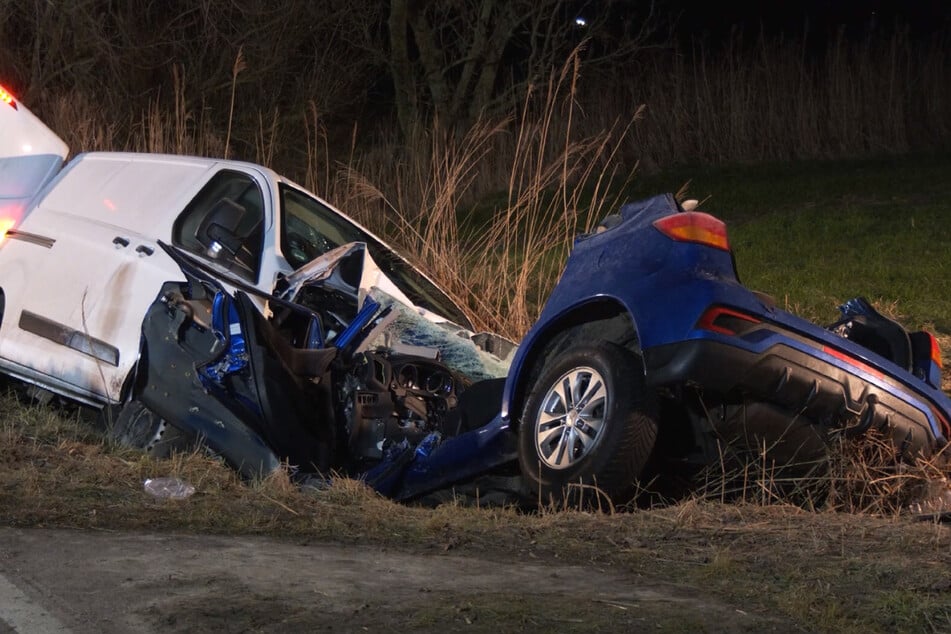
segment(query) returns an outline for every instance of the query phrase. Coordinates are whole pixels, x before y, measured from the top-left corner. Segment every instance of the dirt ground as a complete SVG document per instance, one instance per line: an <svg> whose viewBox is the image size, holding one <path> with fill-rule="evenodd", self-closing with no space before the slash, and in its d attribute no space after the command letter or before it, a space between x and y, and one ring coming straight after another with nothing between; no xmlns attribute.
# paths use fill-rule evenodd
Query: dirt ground
<svg viewBox="0 0 951 634"><path fill-rule="evenodd" d="M0 529L0 574L19 586L27 596L73 632L271 632L302 631L620 631L789 631L780 621L706 598L701 588L661 584L622 569L563 565L556 561L502 561L450 554L401 552L397 550L255 537L233 537L48 529Z"/></svg>

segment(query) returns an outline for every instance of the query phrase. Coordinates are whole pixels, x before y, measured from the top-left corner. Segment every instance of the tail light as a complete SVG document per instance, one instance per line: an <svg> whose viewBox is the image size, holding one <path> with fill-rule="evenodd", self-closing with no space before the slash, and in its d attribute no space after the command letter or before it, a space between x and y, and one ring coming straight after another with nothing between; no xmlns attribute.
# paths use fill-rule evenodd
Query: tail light
<svg viewBox="0 0 951 634"><path fill-rule="evenodd" d="M15 225L15 220L11 218L0 218L0 245L4 241L7 235L7 232L11 230Z"/></svg>
<svg viewBox="0 0 951 634"><path fill-rule="evenodd" d="M709 331L727 335L737 335L748 331L761 322L761 320L746 314L721 306L714 306L704 312L697 324L698 327Z"/></svg>
<svg viewBox="0 0 951 634"><path fill-rule="evenodd" d="M951 438L951 425L947 419L938 409L931 405L931 410L933 414L939 423L946 438Z"/></svg>
<svg viewBox="0 0 951 634"><path fill-rule="evenodd" d="M0 102L4 103L9 105L15 109L18 109L17 103L12 94L5 89L0 85Z"/></svg>
<svg viewBox="0 0 951 634"><path fill-rule="evenodd" d="M829 346L823 346L822 351L827 354L848 364L864 372L881 379L885 376L882 372L855 358L850 355Z"/></svg>
<svg viewBox="0 0 951 634"><path fill-rule="evenodd" d="M666 236L676 241L697 243L726 251L730 251L726 226L724 222L708 214L701 212L681 212L659 219L652 224Z"/></svg>
<svg viewBox="0 0 951 634"><path fill-rule="evenodd" d="M939 368L943 369L943 366L941 352L938 342L935 336L928 332L924 332L930 340L930 353L931 359Z"/></svg>

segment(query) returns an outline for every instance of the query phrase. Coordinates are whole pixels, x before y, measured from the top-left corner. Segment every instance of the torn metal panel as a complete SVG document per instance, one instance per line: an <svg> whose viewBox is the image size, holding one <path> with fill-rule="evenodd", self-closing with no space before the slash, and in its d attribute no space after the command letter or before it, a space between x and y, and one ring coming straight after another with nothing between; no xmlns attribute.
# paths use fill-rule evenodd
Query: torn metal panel
<svg viewBox="0 0 951 634"><path fill-rule="evenodd" d="M397 496L407 470L406 495L415 495L425 489L424 479L439 487L512 460L511 442L487 442L485 433L470 436L469 431L490 421L498 410L502 381L476 382L460 369L485 373L481 351L456 327L432 322L419 311L371 286L358 310L358 284L348 284L342 268L359 281L366 255L363 248L350 246L322 262L319 273L290 288L308 299L288 315L286 301L273 297L276 318L268 321L242 291L230 296L212 276L181 258L187 284L168 283L148 313L143 328L143 366L133 396L161 417L199 437L204 444L247 477L261 477L284 461L302 474L342 472L359 477L368 469L375 470L371 479L386 493ZM450 455L463 457L455 473ZM316 301L317 296L335 298L323 305ZM489 453L476 461L474 455L480 451ZM415 456L410 461L402 450L407 449ZM458 435L462 442L443 443ZM445 361L452 358L459 369Z"/></svg>

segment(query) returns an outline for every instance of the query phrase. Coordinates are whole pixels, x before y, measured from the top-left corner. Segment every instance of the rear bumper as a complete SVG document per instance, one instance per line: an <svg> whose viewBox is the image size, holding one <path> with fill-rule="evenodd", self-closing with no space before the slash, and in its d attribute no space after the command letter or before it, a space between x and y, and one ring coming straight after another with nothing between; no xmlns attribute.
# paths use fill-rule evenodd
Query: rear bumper
<svg viewBox="0 0 951 634"><path fill-rule="evenodd" d="M854 373L787 345L777 343L762 351L749 351L717 340L699 339L644 350L648 381L653 387L694 386L702 389L706 399L735 403L746 399L772 403L828 427L844 428L859 434L875 427L891 436L903 455L932 455L944 441L925 396L912 391L886 376L874 383Z"/></svg>

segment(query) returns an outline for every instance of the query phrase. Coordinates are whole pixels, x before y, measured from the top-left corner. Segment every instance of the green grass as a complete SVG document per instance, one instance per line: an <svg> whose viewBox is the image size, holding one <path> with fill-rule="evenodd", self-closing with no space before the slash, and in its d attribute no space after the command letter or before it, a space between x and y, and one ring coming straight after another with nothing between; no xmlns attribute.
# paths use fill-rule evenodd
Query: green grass
<svg viewBox="0 0 951 634"><path fill-rule="evenodd" d="M938 332L951 333L951 175L951 155L861 160L732 166L715 168L687 167L635 179L629 197L635 198L663 191L676 191L689 181L687 196L703 201L700 208L727 221L741 279L749 287L772 294L781 305L810 318L829 322L837 316L836 305L859 294L895 310L909 328L931 324Z"/></svg>

